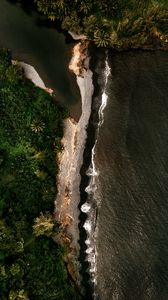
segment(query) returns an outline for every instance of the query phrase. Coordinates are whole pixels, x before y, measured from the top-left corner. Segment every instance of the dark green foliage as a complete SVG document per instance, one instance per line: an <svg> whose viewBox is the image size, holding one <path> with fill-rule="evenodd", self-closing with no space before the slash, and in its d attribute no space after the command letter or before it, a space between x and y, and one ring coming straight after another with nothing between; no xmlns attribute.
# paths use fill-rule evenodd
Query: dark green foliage
<svg viewBox="0 0 168 300"><path fill-rule="evenodd" d="M37 5L38 9L46 15L52 20L58 19L62 24L62 28L68 30L78 33L82 33L86 34L88 38L94 41L97 46L108 47L106 46L127 47L133 47L151 44L152 38L158 39L158 43L166 43L168 32L168 0L88 0L34 0Z"/></svg>
<svg viewBox="0 0 168 300"><path fill-rule="evenodd" d="M65 114L63 110L57 106L53 98L44 91L36 87L28 80L24 78L21 69L16 66L11 64L10 56L7 50L0 50L0 57L0 167L0 267L0 299L5 300L25 299L38 300L77 299L76 293L67 279L67 275L60 251L57 245L53 242L51 237L45 238L36 238L33 232L34 219L38 217L42 211L44 213L48 212L53 213L54 200L56 195L56 184L55 179L57 171L55 156L55 152L60 151L61 147L60 141L62 136L62 120Z"/></svg>
<svg viewBox="0 0 168 300"><path fill-rule="evenodd" d="M30 299L43 300L50 300L79 299L75 295L72 288L67 284L68 280L66 272L61 258L59 252L60 254L59 248L56 249L55 243L47 238L43 237L38 239L34 246L33 251L29 248L27 251L26 264L29 265L29 269L27 273L28 284L27 289L29 291ZM43 256L43 263L41 263L41 259ZM39 288L37 291L37 285ZM50 253L50 255L47 254Z"/></svg>

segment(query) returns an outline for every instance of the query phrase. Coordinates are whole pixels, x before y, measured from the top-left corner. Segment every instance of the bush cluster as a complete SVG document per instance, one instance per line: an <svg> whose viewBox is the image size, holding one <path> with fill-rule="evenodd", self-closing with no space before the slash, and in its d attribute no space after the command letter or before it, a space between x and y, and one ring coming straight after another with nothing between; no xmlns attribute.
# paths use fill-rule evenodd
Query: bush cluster
<svg viewBox="0 0 168 300"><path fill-rule="evenodd" d="M44 13L52 21L57 20L60 22L63 29L74 32L78 34L84 34L99 47L106 47L111 46L120 48L121 47L136 47L155 43L154 40L161 43L168 39L168 0L51 0L34 0L40 12Z"/></svg>

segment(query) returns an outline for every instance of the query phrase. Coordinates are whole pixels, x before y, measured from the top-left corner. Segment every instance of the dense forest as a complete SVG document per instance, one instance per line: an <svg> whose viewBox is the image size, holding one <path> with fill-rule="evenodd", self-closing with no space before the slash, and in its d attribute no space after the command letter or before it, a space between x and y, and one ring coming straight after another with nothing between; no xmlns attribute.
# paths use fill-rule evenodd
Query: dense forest
<svg viewBox="0 0 168 300"><path fill-rule="evenodd" d="M79 299L72 285L68 279L67 272L63 260L64 250L53 241L53 236L58 229L58 225L54 223L52 215L54 208L54 201L56 194L56 179L57 167L55 158L57 151L61 151L61 145L60 140L62 136L62 121L66 114L63 108L58 107L55 101L49 94L37 87L24 76L21 69L16 65L12 65L9 51L2 49L0 52L0 141L0 219L0 299L3 300L58 300Z"/></svg>
<svg viewBox="0 0 168 300"><path fill-rule="evenodd" d="M45 14L52 21L58 20L61 24L62 28L79 34L84 34L98 46L102 47L106 47L110 46L118 48L150 46L155 47L166 46L168 42L168 0L82 0L34 0L39 10Z"/></svg>

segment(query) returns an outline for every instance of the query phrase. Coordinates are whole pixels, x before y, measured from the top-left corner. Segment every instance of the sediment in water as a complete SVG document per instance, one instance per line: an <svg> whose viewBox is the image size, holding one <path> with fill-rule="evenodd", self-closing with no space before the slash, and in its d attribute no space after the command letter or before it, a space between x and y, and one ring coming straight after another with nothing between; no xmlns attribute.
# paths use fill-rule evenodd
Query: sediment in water
<svg viewBox="0 0 168 300"><path fill-rule="evenodd" d="M48 92L48 93L52 95L53 91L51 88L46 87L43 81L33 66L31 66L31 65L21 61L12 60L12 64L20 66L22 69L26 78L30 79L36 86L41 88L42 89L43 89Z"/></svg>

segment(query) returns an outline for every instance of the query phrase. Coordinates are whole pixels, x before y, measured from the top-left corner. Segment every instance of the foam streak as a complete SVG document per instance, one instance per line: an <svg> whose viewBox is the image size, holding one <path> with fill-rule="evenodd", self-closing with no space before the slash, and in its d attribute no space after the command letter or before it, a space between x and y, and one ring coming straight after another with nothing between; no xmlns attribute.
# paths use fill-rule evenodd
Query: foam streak
<svg viewBox="0 0 168 300"><path fill-rule="evenodd" d="M87 233L87 239L85 243L86 243L87 247L86 253L87 255L87 259L90 265L89 272L90 270L91 279L94 285L96 285L97 280L96 276L97 270L96 262L97 258L96 239L98 233L97 230L98 230L96 226L96 212L95 205L93 206L89 201L84 204L83 204L81 208L82 212L86 213L87 215L87 219L84 225L84 227ZM92 199L95 200L95 194L97 189L96 184L96 178L99 174L98 170L96 169L95 160L96 147L97 141L99 134L99 130L102 125L104 121L104 110L107 104L108 96L106 92L107 89L108 79L111 73L111 70L108 64L108 56L106 56L105 64L104 77L104 89L102 94L101 103L98 113L99 117L99 120L97 132L97 138L95 142L95 144L92 150L91 164L87 172L87 174L90 178L90 180L89 184L85 190L88 193L89 197L92 196ZM98 206L98 202L96 205Z"/></svg>

